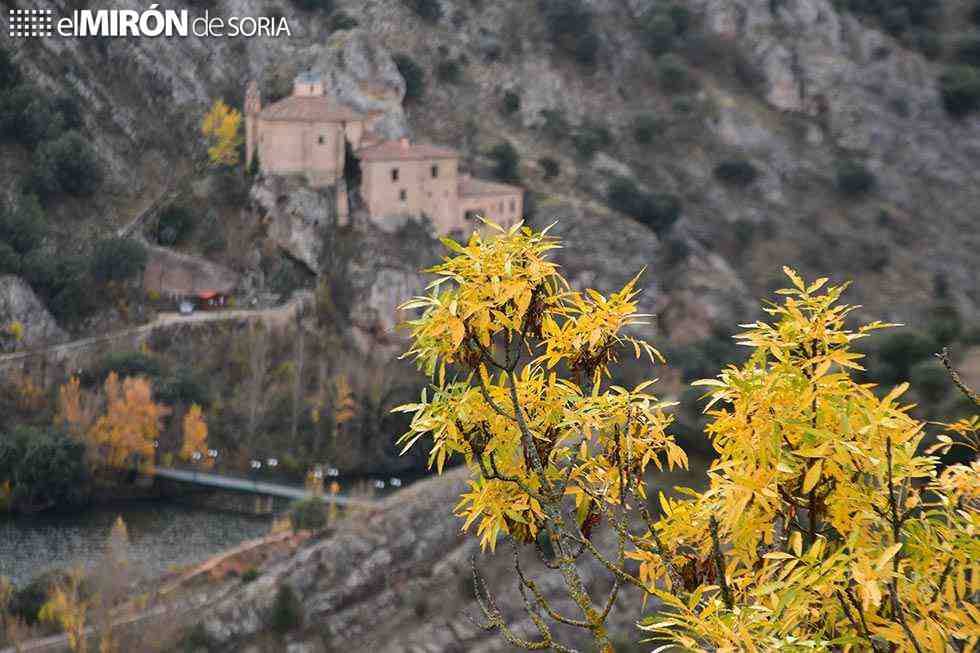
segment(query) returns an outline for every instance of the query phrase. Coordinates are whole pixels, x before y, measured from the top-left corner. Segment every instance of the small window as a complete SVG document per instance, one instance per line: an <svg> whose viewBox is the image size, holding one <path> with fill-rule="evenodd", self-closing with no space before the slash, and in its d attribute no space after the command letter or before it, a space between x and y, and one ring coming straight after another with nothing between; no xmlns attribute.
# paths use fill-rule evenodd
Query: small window
<svg viewBox="0 0 980 653"><path fill-rule="evenodd" d="M516 201L512 199L509 204L510 212L512 213L516 212Z"/></svg>
<svg viewBox="0 0 980 653"><path fill-rule="evenodd" d="M431 174L432 178L437 178L439 173L439 170L438 165L432 165L431 168Z"/></svg>
<svg viewBox="0 0 980 653"><path fill-rule="evenodd" d="M318 144L323 145L325 142L325 136L321 135L318 139Z"/></svg>
<svg viewBox="0 0 980 653"><path fill-rule="evenodd" d="M504 204L502 201L498 206L498 212L502 213L504 208Z"/></svg>
<svg viewBox="0 0 980 653"><path fill-rule="evenodd" d="M407 190L405 189L401 189L399 193L399 197L402 202L408 201L407 200Z"/></svg>
<svg viewBox="0 0 980 653"><path fill-rule="evenodd" d="M399 169L394 167L391 171L391 180L396 183L399 179Z"/></svg>

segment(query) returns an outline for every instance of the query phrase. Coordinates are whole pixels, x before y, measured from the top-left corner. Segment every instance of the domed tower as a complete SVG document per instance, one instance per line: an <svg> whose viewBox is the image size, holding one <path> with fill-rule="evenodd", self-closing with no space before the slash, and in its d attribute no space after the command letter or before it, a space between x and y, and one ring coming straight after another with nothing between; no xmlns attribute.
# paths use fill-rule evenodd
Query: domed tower
<svg viewBox="0 0 980 653"><path fill-rule="evenodd" d="M261 98L259 88L257 82L253 79L247 84L244 101L244 106L246 141L246 171L250 167L255 156L259 140L258 137L258 117L261 110Z"/></svg>

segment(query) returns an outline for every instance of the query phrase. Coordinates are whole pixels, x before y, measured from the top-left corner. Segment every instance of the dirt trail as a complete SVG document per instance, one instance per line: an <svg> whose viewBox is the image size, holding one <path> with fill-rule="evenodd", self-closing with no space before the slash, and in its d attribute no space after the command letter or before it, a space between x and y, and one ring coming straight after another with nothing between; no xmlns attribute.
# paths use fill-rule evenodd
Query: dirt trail
<svg viewBox="0 0 980 653"><path fill-rule="evenodd" d="M262 309L240 309L220 311L202 312L185 315L175 312L160 313L154 321L140 326L114 332L106 335L84 338L43 348L33 349L10 353L0 355L0 365L39 355L63 354L120 339L149 333L156 329L175 325L214 322L258 319L268 322L282 324L294 319L298 310L312 300L313 296L309 291L301 291L288 302L280 306Z"/></svg>

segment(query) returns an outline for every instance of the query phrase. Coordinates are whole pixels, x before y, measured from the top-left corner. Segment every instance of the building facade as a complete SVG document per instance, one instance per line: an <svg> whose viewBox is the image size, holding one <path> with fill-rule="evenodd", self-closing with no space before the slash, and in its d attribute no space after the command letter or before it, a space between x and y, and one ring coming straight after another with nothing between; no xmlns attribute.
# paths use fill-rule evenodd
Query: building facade
<svg viewBox="0 0 980 653"><path fill-rule="evenodd" d="M506 227L521 219L523 208L523 188L475 179L459 173L459 153L453 149L401 140L380 140L370 131L378 115L361 115L336 103L325 95L322 80L318 75L307 73L296 78L291 96L263 108L257 84L253 81L247 86L245 103L246 143L246 166L256 158L262 172L279 175L303 175L313 187L336 186L339 217L345 222L349 210L344 175L348 145L359 161L361 170L360 191L366 208L373 221L395 216L427 217L439 233L469 230L478 215Z"/></svg>

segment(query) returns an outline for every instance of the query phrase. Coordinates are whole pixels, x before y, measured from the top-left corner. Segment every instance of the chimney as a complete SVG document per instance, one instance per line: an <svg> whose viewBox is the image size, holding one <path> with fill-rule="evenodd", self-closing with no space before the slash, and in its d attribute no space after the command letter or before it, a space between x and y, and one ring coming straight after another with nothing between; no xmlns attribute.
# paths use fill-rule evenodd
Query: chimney
<svg viewBox="0 0 980 653"><path fill-rule="evenodd" d="M404 137L399 139L399 143L402 150L408 150L409 148L409 139Z"/></svg>

